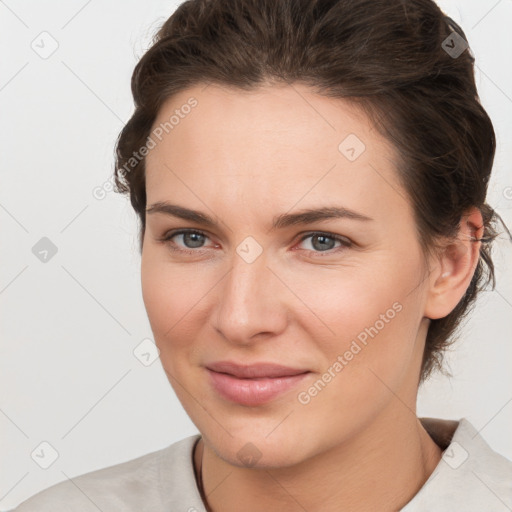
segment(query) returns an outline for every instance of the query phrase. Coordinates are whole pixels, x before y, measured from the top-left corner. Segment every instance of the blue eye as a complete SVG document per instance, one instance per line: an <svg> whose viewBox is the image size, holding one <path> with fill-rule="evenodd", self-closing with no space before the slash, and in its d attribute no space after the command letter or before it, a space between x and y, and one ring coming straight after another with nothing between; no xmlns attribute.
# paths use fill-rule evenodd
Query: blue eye
<svg viewBox="0 0 512 512"><path fill-rule="evenodd" d="M347 238L332 234L319 232L316 232L305 235L301 240L301 242L311 237L311 243L312 247L319 249L318 251L314 250L310 252L318 253L316 252L332 254L332 252L336 252L340 249L350 247L351 243ZM331 244L337 242L341 245L336 248ZM316 245L314 242L316 241L320 243Z"/></svg>
<svg viewBox="0 0 512 512"><path fill-rule="evenodd" d="M159 242L165 243L174 251L186 254L200 253L205 248L202 244L209 238L206 234L198 230L188 229L181 229L166 233L162 238L158 239ZM299 242L303 242L307 239L311 237L313 250L307 249L307 252L321 256L325 253L329 255L348 248L352 246L352 242L345 237L329 233L319 232L311 232L301 238ZM171 240L178 236L182 236L182 242L186 245L183 249ZM340 244L337 248L332 245L337 242Z"/></svg>
<svg viewBox="0 0 512 512"><path fill-rule="evenodd" d="M181 229L183 230L172 231L166 234L160 241L163 242L171 242L169 245L172 250L175 251L187 253L200 252L192 249L204 249L199 245L195 245L204 241L203 238L209 238L202 232L197 230L185 229ZM180 249L175 247L176 244L171 240L179 235L183 236L183 241L187 240L192 243L192 247L185 246L185 249Z"/></svg>

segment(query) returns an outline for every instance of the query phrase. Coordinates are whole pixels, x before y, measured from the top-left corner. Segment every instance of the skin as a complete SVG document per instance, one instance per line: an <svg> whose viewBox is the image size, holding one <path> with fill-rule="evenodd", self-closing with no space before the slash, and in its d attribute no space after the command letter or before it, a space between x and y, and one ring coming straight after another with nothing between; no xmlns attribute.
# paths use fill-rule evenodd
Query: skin
<svg viewBox="0 0 512 512"><path fill-rule="evenodd" d="M355 107L343 100L322 97L301 84L290 86L267 85L251 93L213 85L192 87L169 99L161 109L153 127L165 121L192 96L199 102L149 153L146 160L147 206L164 200L208 214L218 222L214 228L160 213L146 213L141 272L143 298L165 372L184 408L203 436L194 453L195 470L201 469L208 510L218 512L276 510L284 511L397 510L411 500L438 464L442 453L416 417L416 400L421 362L429 320L445 316L455 307L469 285L478 260L480 244L470 238L482 236L480 212L471 209L461 222L459 240L427 259L420 250L411 203L396 176L394 150ZM226 359L247 364L266 361L311 371L296 388L261 406L244 406L224 399L211 387L205 364ZM398 302L402 309L306 404L298 402L298 393L311 387L350 346L352 341ZM343 206L373 219L368 221L339 218L269 230L274 216L330 205ZM365 151L352 162L337 147L351 133L365 143ZM237 253L237 247L251 235L263 252L250 264ZM171 230L180 228L197 229L206 235L197 239L179 235L166 242L159 241ZM241 461L237 454L249 442L256 447L259 458L253 466ZM330 238L323 242L314 236L325 232L348 238L353 244L347 248Z"/></svg>

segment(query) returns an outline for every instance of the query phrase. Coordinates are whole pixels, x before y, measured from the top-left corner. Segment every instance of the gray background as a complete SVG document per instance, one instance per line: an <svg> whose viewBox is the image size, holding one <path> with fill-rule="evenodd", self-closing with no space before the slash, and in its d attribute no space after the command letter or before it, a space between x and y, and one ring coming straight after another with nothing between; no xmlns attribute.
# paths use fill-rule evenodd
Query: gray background
<svg viewBox="0 0 512 512"><path fill-rule="evenodd" d="M177 401L158 360L146 367L132 352L144 339L152 337L141 297L136 219L127 199L110 191L114 140L132 112L130 78L134 65L146 49L155 30L176 9L176 1L71 1L21 2L0 0L0 94L1 160L0 219L2 230L0 277L1 333L0 376L0 417L1 439L0 510L10 509L37 491L72 476L115 464L161 448L197 431ZM435 377L420 391L418 415L455 419L467 417L495 450L512 459L512 389L510 320L512 313L511 244L503 240L496 245L497 291L484 293L454 352L447 357L454 378ZM495 125L499 147L488 199L512 228L512 71L510 67L512 1L442 0L438 5L464 29L477 60L476 79L482 101ZM43 237L47 237L58 251L44 263L32 252ZM52 462L52 449L41 442L49 443L59 456L46 470L40 466Z"/></svg>

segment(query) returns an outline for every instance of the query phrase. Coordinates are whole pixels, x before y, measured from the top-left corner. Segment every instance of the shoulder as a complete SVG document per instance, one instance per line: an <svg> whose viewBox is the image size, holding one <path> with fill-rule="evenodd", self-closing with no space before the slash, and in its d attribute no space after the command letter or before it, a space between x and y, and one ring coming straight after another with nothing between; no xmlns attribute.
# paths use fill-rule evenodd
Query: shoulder
<svg viewBox="0 0 512 512"><path fill-rule="evenodd" d="M512 462L492 449L475 428L467 419L463 418L458 422L433 419L437 432L429 423L422 420L422 424L429 427L429 434L435 433L438 439L448 440L438 465L415 497L402 511L411 512L430 510L445 512L456 510L463 510L467 512L506 512L512 510ZM452 426L453 422L457 425L454 433Z"/></svg>
<svg viewBox="0 0 512 512"><path fill-rule="evenodd" d="M135 511L152 510L156 512L164 509L167 493L172 494L174 485L178 484L177 480L184 476L179 472L186 466L184 474L189 476L189 472L193 470L190 456L194 445L199 436L195 435L181 440L162 449L125 462L69 478L37 493L20 504L13 512L95 512L99 510L112 511ZM167 485L162 485L164 477Z"/></svg>
<svg viewBox="0 0 512 512"><path fill-rule="evenodd" d="M469 421L463 418L460 422L457 433L449 447L443 454L443 458L451 472L454 482L458 482L461 487L474 502L487 506L486 510L512 510L512 461L493 450ZM495 508L490 507L491 502Z"/></svg>

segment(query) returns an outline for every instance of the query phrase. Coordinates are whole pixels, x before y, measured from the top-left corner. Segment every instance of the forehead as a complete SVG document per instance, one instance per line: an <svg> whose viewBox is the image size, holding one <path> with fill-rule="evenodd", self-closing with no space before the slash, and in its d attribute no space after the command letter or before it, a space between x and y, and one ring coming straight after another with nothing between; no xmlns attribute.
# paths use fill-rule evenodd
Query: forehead
<svg viewBox="0 0 512 512"><path fill-rule="evenodd" d="M195 142L214 148L222 141L222 147L243 141L248 152L259 142L266 141L269 147L298 150L302 148L312 150L322 141L319 151L329 148L338 151L338 145L345 136L351 133L373 145L376 152L392 154L392 149L375 131L367 116L352 102L346 99L331 98L317 94L303 84L266 86L249 91L212 84L195 86L180 92L164 102L153 124L152 131L160 130L161 138L167 139L167 146L173 143L177 147L184 141L190 142L190 138L201 138ZM160 144L157 152L163 148Z"/></svg>
<svg viewBox="0 0 512 512"><path fill-rule="evenodd" d="M300 199L302 206L308 206L305 201L319 201L328 196L333 199L341 197L349 202L366 197L368 203L380 199L399 202L405 199L396 175L396 155L394 149L375 129L366 115L350 102L318 95L305 85L267 86L250 92L211 84L191 87L170 98L161 108L152 128L152 137L155 142L146 159L146 183L148 203L185 195L199 207L198 198L211 198L212 194L234 204L249 200L261 206L274 204L277 209L289 208Z"/></svg>

